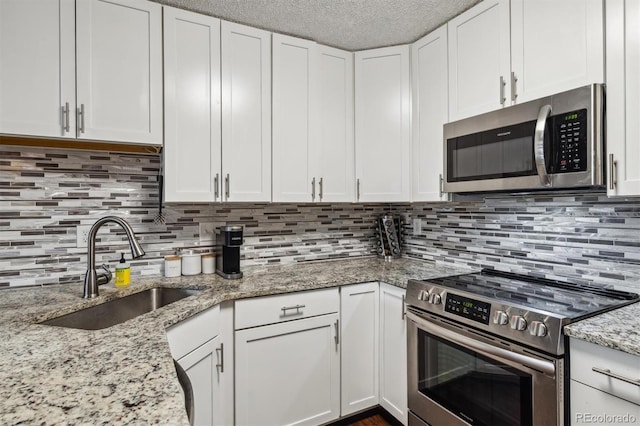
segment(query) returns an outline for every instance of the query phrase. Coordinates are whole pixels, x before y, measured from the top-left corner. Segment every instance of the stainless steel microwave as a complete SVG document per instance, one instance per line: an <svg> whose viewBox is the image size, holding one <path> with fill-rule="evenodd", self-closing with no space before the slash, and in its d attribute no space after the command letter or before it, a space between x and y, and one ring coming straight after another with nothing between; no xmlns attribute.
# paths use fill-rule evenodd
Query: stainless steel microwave
<svg viewBox="0 0 640 426"><path fill-rule="evenodd" d="M594 84L469 118L444 125L444 191L455 193L516 190L520 191L557 188L600 187L604 185L604 122L605 118L604 97L604 85Z"/></svg>

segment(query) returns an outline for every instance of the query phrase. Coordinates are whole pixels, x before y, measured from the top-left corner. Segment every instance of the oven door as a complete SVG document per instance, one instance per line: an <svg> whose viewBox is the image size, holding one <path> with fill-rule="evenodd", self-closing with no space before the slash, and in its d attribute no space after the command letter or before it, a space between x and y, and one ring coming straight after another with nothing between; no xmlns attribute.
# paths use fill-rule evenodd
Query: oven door
<svg viewBox="0 0 640 426"><path fill-rule="evenodd" d="M427 317L411 309L408 314L408 409L416 416L431 425L558 425L562 423L563 409L563 360L536 354L511 345L507 346L493 338L464 327L455 326L432 316Z"/></svg>

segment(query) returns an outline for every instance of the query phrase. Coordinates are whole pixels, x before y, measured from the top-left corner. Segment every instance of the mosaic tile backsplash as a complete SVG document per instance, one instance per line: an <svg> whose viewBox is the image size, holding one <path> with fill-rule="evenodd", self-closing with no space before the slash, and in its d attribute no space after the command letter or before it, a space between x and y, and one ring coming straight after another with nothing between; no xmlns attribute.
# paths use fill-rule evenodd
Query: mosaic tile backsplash
<svg viewBox="0 0 640 426"><path fill-rule="evenodd" d="M406 220L404 254L409 257L476 267L490 267L501 270L581 283L589 283L640 292L640 197L610 198L603 192L539 193L531 195L502 194L487 196L483 201L396 205L396 211L404 215ZM414 228L416 219L419 225Z"/></svg>
<svg viewBox="0 0 640 426"><path fill-rule="evenodd" d="M80 287L86 268L86 247L76 248L76 225L92 225L101 216L114 215L124 217L132 226L146 253L145 257L132 261L132 275L158 275L163 273L163 257L180 248L193 248L205 251L212 249L211 243L199 243L199 223L212 223L216 226L228 224L243 224L245 241L241 252L244 265L364 256L374 254L374 221L387 207L381 204L214 204L165 204L166 225L156 225L153 220L158 211L157 175L162 156L155 154L148 155L16 147L0 147L0 287L68 283L77 283ZM123 251L130 260L129 247L124 232L118 225L108 224L99 229L96 247L96 265L106 263L113 269Z"/></svg>
<svg viewBox="0 0 640 426"><path fill-rule="evenodd" d="M529 195L492 195L483 200L446 203L342 204L233 204L165 204L166 225L153 224L158 205L157 174L162 158L156 154L131 154L0 146L0 287L70 283L81 284L86 266L86 247L76 248L76 225L89 225L104 215L116 215L126 218L134 228L147 254L132 263L132 275L158 275L162 273L163 257L180 248L212 249L211 244L199 242L199 223L244 224L245 240L242 250L243 265L298 262L339 257L369 256L375 253L375 218L390 210L405 218L403 255L414 258L477 267L487 266L510 271L605 285L640 291L640 198L607 198L603 192L558 193ZM105 225L98 234L97 264L105 263L114 266L122 251L129 260L129 249L124 232L115 225Z"/></svg>

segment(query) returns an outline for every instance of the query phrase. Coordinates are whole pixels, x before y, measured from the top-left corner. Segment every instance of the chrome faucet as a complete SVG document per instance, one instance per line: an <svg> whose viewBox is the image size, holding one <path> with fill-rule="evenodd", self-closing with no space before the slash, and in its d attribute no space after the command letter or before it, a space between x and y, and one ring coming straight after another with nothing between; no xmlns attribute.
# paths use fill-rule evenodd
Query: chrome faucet
<svg viewBox="0 0 640 426"><path fill-rule="evenodd" d="M98 273L95 268L95 242L97 233L101 226L110 222L118 224L123 228L127 235L133 258L139 258L145 254L137 239L133 230L127 221L117 216L106 216L97 220L90 229L87 237L88 243L87 261L88 265L84 281L84 291L83 298L93 298L99 296L98 285L106 283L110 280L111 274L105 264L101 267L107 272L101 271Z"/></svg>

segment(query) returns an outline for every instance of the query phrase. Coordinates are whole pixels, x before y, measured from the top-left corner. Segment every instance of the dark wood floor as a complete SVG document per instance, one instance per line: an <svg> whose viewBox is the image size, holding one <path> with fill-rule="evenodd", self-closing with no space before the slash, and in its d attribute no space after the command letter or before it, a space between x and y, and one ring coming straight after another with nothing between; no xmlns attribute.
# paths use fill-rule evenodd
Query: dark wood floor
<svg viewBox="0 0 640 426"><path fill-rule="evenodd" d="M382 415L378 414L373 415L364 419L360 419L352 423L349 423L350 426L392 426Z"/></svg>

